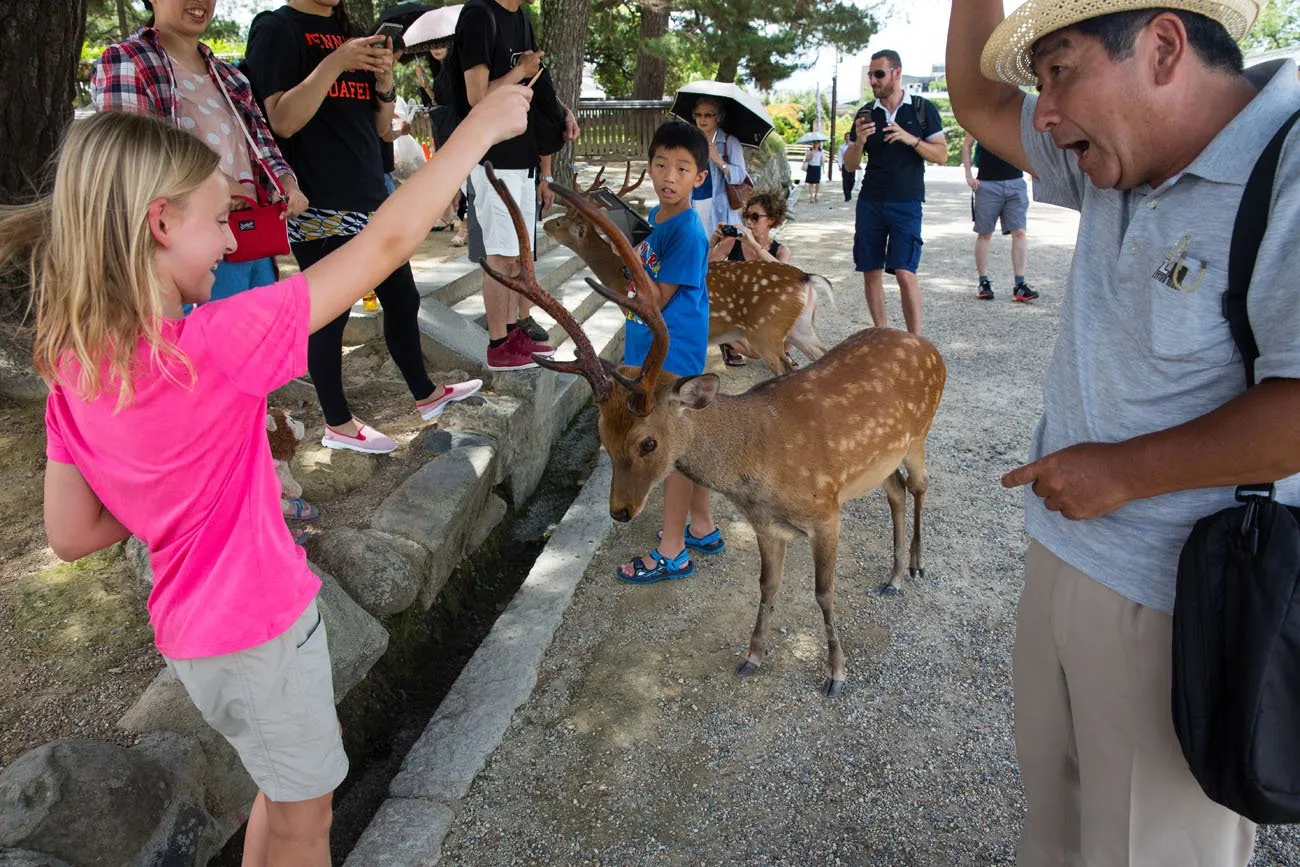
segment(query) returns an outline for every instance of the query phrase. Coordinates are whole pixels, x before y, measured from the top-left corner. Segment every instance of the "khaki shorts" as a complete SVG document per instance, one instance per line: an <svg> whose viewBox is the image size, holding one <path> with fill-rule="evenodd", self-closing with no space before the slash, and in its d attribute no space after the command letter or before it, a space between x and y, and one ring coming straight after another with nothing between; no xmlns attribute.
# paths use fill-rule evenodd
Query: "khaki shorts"
<svg viewBox="0 0 1300 867"><path fill-rule="evenodd" d="M174 677L183 685L207 723L233 746L250 776L270 801L289 802L310 800L332 792L345 779L348 768L335 708L331 668L325 628L314 599L289 629L275 639L241 652L195 659L165 660Z"/></svg>

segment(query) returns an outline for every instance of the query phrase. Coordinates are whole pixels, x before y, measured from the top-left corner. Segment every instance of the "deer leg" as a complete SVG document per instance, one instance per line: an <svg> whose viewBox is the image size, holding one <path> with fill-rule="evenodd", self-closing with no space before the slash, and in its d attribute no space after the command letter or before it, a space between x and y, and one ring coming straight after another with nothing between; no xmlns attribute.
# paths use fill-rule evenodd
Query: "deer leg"
<svg viewBox="0 0 1300 867"><path fill-rule="evenodd" d="M774 600L782 581L786 544L785 540L775 535L760 532L757 537L760 559L760 603L756 623L746 657L737 667L737 674L743 677L753 674L761 664L765 653L767 632L771 615L774 609Z"/></svg>
<svg viewBox="0 0 1300 867"><path fill-rule="evenodd" d="M810 538L814 563L816 600L822 611L828 647L829 676L821 691L828 697L837 697L843 692L845 678L845 658L834 621L835 577L839 530L839 517L837 513L834 519L817 528Z"/></svg>
<svg viewBox="0 0 1300 867"><path fill-rule="evenodd" d="M882 595L896 595L901 592L904 571L903 552L906 539L906 484L900 470L896 470L881 483L889 502L893 535L893 565L890 580L880 586L879 591Z"/></svg>
<svg viewBox="0 0 1300 867"><path fill-rule="evenodd" d="M916 577L924 577L921 542L922 530L922 514L925 497L928 487L928 474L925 467L925 444L922 440L912 448L904 459L903 464L907 471L906 488L911 492L914 502L913 534L911 545L909 563L909 575Z"/></svg>
<svg viewBox="0 0 1300 867"><path fill-rule="evenodd" d="M755 351L772 371L774 375L780 375L792 372L794 370L785 353L783 338L772 339L766 335L759 337L753 337L749 340Z"/></svg>

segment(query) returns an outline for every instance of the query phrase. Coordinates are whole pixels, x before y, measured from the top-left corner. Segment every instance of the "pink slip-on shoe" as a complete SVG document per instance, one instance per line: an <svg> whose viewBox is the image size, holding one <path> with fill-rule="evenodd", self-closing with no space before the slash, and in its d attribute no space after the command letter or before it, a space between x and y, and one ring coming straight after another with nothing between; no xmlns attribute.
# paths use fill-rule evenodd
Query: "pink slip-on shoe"
<svg viewBox="0 0 1300 867"><path fill-rule="evenodd" d="M389 454L398 447L395 441L366 424L361 424L357 436L350 436L337 431L327 425L321 442L324 447L332 449L345 449L370 454Z"/></svg>
<svg viewBox="0 0 1300 867"><path fill-rule="evenodd" d="M440 395L425 402L417 402L416 407L424 421L430 421L442 414L448 404L466 399L481 390L483 383L481 379L473 379L460 383L445 385Z"/></svg>

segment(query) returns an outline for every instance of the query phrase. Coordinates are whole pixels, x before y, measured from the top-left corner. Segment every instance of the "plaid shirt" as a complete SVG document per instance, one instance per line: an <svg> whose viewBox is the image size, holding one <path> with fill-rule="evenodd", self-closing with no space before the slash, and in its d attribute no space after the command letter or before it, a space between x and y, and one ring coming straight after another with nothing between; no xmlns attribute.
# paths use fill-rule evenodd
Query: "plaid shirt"
<svg viewBox="0 0 1300 867"><path fill-rule="evenodd" d="M171 60L162 47L157 29L145 27L121 42L108 46L95 64L91 78L92 100L97 110L119 110L153 117L180 126L179 106ZM250 160L255 167L265 161L277 177L295 176L283 157L254 98L249 81L236 67L217 58L206 45L200 43L199 48L211 75L223 85L230 98L243 115L242 120L257 145L257 150L249 149ZM265 190L268 196L276 194L274 188L268 185Z"/></svg>

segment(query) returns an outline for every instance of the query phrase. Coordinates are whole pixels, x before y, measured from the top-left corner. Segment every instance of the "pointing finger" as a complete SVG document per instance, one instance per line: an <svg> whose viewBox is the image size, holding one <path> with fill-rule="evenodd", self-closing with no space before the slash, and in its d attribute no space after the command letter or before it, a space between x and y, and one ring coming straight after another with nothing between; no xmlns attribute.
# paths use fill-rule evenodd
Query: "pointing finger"
<svg viewBox="0 0 1300 867"><path fill-rule="evenodd" d="M1019 487L1037 480L1037 461L1016 468L1004 475L1001 480L1001 484L1007 488Z"/></svg>

